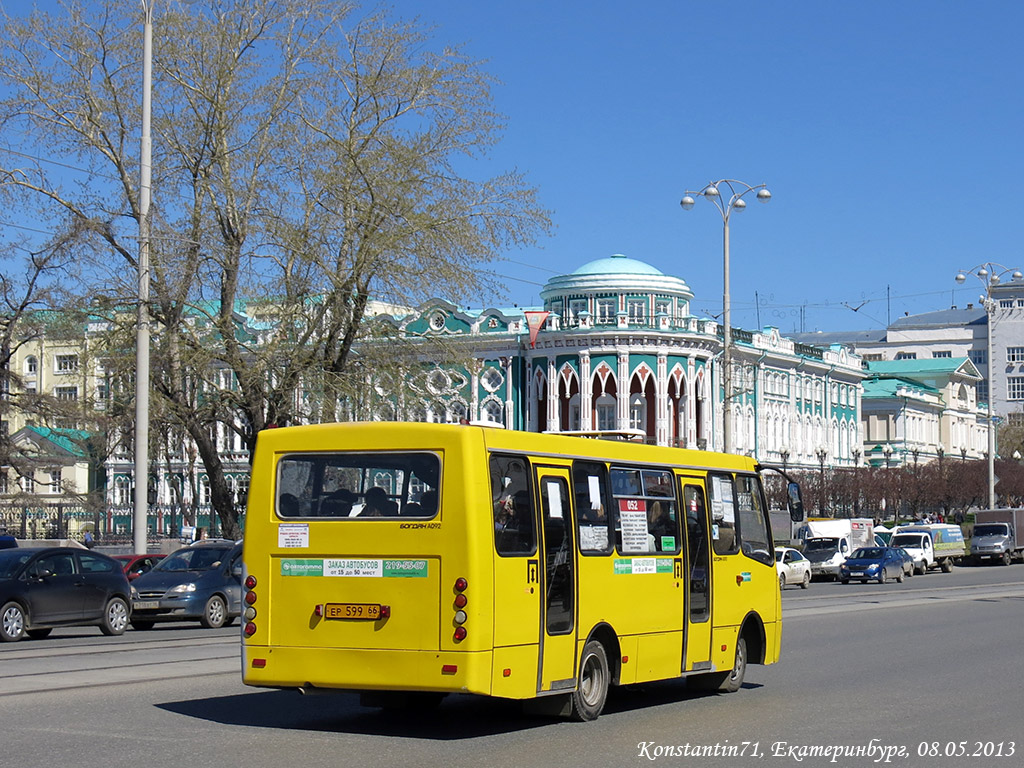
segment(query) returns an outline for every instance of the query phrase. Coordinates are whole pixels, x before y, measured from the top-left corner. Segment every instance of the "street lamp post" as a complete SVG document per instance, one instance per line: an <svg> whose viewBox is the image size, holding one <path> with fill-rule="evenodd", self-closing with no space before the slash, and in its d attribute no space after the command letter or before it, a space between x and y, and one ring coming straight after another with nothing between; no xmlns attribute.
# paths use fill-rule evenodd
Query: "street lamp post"
<svg viewBox="0 0 1024 768"><path fill-rule="evenodd" d="M790 452L787 446L782 446L779 451L783 466L784 473L787 469Z"/></svg>
<svg viewBox="0 0 1024 768"><path fill-rule="evenodd" d="M716 182L711 182L699 191L686 191L680 203L684 210L691 210L695 203L695 195L701 196L714 204L721 214L723 221L723 382L724 397L723 412L724 423L723 428L724 451L731 454L734 449L732 426L733 396L732 390L731 349L730 257L730 216L733 211L743 211L746 207L746 201L742 198L752 191L759 202L766 203L771 199L771 194L764 184L753 186L733 179L723 179ZM720 189L723 185L729 189L729 200L725 200Z"/></svg>
<svg viewBox="0 0 1024 768"><path fill-rule="evenodd" d="M149 297L150 291L150 222L149 213L151 193L151 105L152 79L152 27L154 0L141 0L144 13L143 77L142 98L142 127L140 153L138 297L136 347L136 409L133 528L133 547L136 554L145 554L147 550L149 472L148 467L150 357Z"/></svg>
<svg viewBox="0 0 1024 768"><path fill-rule="evenodd" d="M996 505L995 481L995 427L993 413L993 391L994 387L993 370L993 335L996 304L992 296L992 291L1006 274L1012 274L1012 279L1016 281L1024 277L1020 270L1007 268L1002 265L989 262L975 266L971 270L985 287L985 293L981 298L986 312L987 320L986 336L987 340L987 371L988 387L987 398L988 442L987 460L988 466L988 509L994 509ZM962 270L955 277L956 283L963 284L966 280L966 272Z"/></svg>
<svg viewBox="0 0 1024 768"><path fill-rule="evenodd" d="M829 452L824 446L820 446L816 449L815 453L819 461L820 477L820 488L819 511L825 517L825 505L826 501L825 484L825 461Z"/></svg>

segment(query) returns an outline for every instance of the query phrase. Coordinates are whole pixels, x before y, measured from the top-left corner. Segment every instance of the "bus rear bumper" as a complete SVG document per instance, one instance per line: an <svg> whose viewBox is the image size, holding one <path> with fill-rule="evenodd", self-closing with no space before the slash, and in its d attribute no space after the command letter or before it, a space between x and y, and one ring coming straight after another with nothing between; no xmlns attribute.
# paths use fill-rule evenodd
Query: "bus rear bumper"
<svg viewBox="0 0 1024 768"><path fill-rule="evenodd" d="M492 654L488 651L467 652L411 651L360 649L296 648L250 645L242 645L242 675L244 684L257 687L355 690L457 692L487 695L491 693Z"/></svg>

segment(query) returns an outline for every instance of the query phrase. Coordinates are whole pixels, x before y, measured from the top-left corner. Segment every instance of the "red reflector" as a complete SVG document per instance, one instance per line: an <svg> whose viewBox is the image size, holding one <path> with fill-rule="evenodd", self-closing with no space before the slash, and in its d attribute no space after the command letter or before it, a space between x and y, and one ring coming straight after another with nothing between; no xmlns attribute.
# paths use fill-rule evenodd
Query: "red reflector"
<svg viewBox="0 0 1024 768"><path fill-rule="evenodd" d="M461 608L465 606L468 601L465 595L460 593L456 597L454 602L456 607Z"/></svg>
<svg viewBox="0 0 1024 768"><path fill-rule="evenodd" d="M742 584L744 580L742 575L737 575L736 577L736 581L737 585L741 585Z"/></svg>
<svg viewBox="0 0 1024 768"><path fill-rule="evenodd" d="M727 651L727 645L722 645L720 650L724 652Z"/></svg>
<svg viewBox="0 0 1024 768"><path fill-rule="evenodd" d="M324 609L322 604L315 605L314 615L318 617L322 617Z"/></svg>
<svg viewBox="0 0 1024 768"><path fill-rule="evenodd" d="M257 599L257 593L250 591L245 594L245 601L249 606L255 603Z"/></svg>
<svg viewBox="0 0 1024 768"><path fill-rule="evenodd" d="M244 630L244 634L248 637L253 635L257 630L256 624L250 622L245 625Z"/></svg>
<svg viewBox="0 0 1024 768"><path fill-rule="evenodd" d="M511 669L507 668L503 670L503 677L510 677L511 675Z"/></svg>
<svg viewBox="0 0 1024 768"><path fill-rule="evenodd" d="M623 656L622 658L622 662L623 664L628 663L629 659L629 657L627 656Z"/></svg>
<svg viewBox="0 0 1024 768"><path fill-rule="evenodd" d="M467 632L464 626L460 626L455 629L454 635L454 640L459 641L463 640L467 636Z"/></svg>
<svg viewBox="0 0 1024 768"><path fill-rule="evenodd" d="M452 675L456 674L458 669L457 665L447 664L443 665L441 670L442 674L448 675Z"/></svg>
<svg viewBox="0 0 1024 768"><path fill-rule="evenodd" d="M266 668L266 659L262 658L254 658L251 665L254 668Z"/></svg>
<svg viewBox="0 0 1024 768"><path fill-rule="evenodd" d="M252 590L256 586L257 582L256 578L252 575L248 575L245 581L245 585L246 589Z"/></svg>
<svg viewBox="0 0 1024 768"><path fill-rule="evenodd" d="M468 584L467 579L460 577L456 581L454 587L456 591L461 592L467 588Z"/></svg>
<svg viewBox="0 0 1024 768"><path fill-rule="evenodd" d="M391 607L388 605L381 605L379 615L381 619L385 619L390 618L391 614Z"/></svg>

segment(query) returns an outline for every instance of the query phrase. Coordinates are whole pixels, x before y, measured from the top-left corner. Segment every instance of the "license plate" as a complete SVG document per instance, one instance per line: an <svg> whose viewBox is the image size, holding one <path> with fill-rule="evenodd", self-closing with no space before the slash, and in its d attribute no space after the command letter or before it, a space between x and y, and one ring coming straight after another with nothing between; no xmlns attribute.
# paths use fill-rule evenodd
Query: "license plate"
<svg viewBox="0 0 1024 768"><path fill-rule="evenodd" d="M133 604L133 610L138 610L155 609L159 608L159 601L135 601Z"/></svg>
<svg viewBox="0 0 1024 768"><path fill-rule="evenodd" d="M325 619L355 619L376 620L380 618L380 604L346 603L329 603L325 605Z"/></svg>

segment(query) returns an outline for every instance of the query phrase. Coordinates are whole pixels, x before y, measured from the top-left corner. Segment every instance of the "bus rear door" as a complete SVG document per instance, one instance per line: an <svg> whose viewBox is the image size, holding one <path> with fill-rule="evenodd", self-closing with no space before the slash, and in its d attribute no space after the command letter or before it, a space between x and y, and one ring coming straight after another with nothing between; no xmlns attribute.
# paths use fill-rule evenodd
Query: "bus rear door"
<svg viewBox="0 0 1024 768"><path fill-rule="evenodd" d="M710 544L704 479L700 477L686 476L680 479L685 518L686 578L686 610L683 671L710 668L711 652L711 577Z"/></svg>
<svg viewBox="0 0 1024 768"><path fill-rule="evenodd" d="M569 473L567 469L551 467L536 467L536 485L540 498L542 542L541 556L542 584L542 637L541 662L538 677L538 692L574 689L575 684L576 602L575 553L569 487Z"/></svg>

